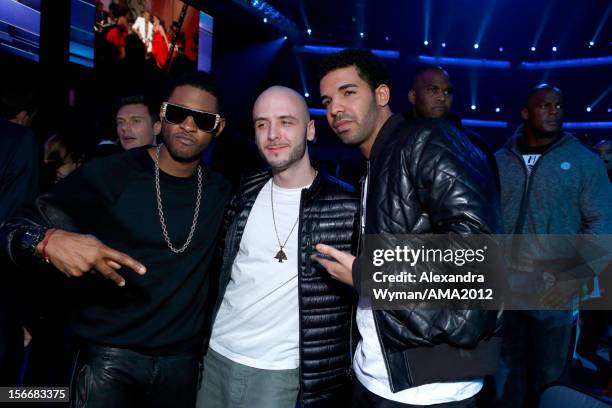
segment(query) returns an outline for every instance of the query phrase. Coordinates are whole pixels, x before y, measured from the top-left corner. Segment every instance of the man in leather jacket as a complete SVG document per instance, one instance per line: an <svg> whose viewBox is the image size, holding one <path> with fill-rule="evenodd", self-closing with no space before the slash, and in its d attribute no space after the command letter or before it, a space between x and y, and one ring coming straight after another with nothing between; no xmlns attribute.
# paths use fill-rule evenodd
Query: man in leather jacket
<svg viewBox="0 0 612 408"><path fill-rule="evenodd" d="M253 111L256 144L262 157L272 169L243 179L240 191L231 202L224 224L227 230L219 286L219 298L213 312L214 321L209 350L204 361L202 385L198 397L198 408L272 407L277 408L294 408L298 400L301 407L346 407L350 400L351 333L355 295L349 287L335 280L317 263L311 260L313 243L324 241L350 251L359 207L358 198L351 187L336 179L320 173L311 165L307 145L315 137L315 121L310 119L306 102L296 91L282 86L273 86L262 93L256 100Z"/></svg>
<svg viewBox="0 0 612 408"><path fill-rule="evenodd" d="M358 146L368 161L368 172L365 179L362 202L362 234L493 234L501 231L499 203L496 192L494 176L484 154L471 143L462 132L447 122L435 119L415 119L407 123L402 116L393 114L389 105L391 93L389 76L383 64L367 50L345 50L328 57L320 67L320 94L329 124L344 143ZM377 310L372 308L369 297L362 293L359 300L357 323L362 339L355 354L354 367L357 380L353 394L353 407L406 407L439 404L435 407L476 407L484 376L494 372L498 363L500 340L496 335L500 321L497 311L404 308L396 310ZM316 245L317 251L335 258L336 262L317 257L332 276L360 290L361 276L368 260L362 253L358 258L327 245Z"/></svg>

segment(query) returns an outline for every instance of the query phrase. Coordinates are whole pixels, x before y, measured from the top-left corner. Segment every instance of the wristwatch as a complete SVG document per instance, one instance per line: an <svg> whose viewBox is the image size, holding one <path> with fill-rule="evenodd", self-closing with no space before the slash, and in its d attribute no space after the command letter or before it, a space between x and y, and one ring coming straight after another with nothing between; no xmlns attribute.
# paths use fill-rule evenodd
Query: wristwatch
<svg viewBox="0 0 612 408"><path fill-rule="evenodd" d="M36 250L37 246L44 238L47 231L50 227L38 225L31 225L33 226L28 226L24 233L22 234L20 242L20 249L25 253L35 256L39 258L41 257Z"/></svg>

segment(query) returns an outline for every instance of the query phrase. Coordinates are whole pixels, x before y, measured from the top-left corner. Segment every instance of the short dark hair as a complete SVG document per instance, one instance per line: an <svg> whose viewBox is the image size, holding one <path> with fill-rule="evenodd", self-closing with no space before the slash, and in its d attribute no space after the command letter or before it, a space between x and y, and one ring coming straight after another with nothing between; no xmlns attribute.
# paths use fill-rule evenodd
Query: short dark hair
<svg viewBox="0 0 612 408"><path fill-rule="evenodd" d="M547 83L540 83L533 87L528 93L525 101L525 105L524 107L528 108L529 106L529 102L534 94L538 92L543 90L547 90L552 91L561 95L563 95L562 94L561 90L557 87Z"/></svg>
<svg viewBox="0 0 612 408"><path fill-rule="evenodd" d="M347 49L327 56L321 63L318 68L318 77L319 81L330 72L338 69L355 66L359 76L374 90L383 83L391 89L391 78L385 64L370 51L363 49Z"/></svg>
<svg viewBox="0 0 612 408"><path fill-rule="evenodd" d="M169 88L168 97L172 94L177 87L184 86L191 86L207 92L215 97L219 114L223 112L222 107L223 107L221 95L219 88L211 75L201 71L191 71L193 72L188 72L181 75L172 80Z"/></svg>
<svg viewBox="0 0 612 408"><path fill-rule="evenodd" d="M38 101L38 91L35 87L22 84L10 86L0 92L0 117L9 120L14 119L20 112L24 111L31 116L37 111Z"/></svg>
<svg viewBox="0 0 612 408"><path fill-rule="evenodd" d="M159 112L159 105L152 102L150 98L148 98L143 95L132 95L121 98L119 101L116 112L117 112L123 107L127 105L135 105L140 104L146 106L152 122L153 123L160 121Z"/></svg>

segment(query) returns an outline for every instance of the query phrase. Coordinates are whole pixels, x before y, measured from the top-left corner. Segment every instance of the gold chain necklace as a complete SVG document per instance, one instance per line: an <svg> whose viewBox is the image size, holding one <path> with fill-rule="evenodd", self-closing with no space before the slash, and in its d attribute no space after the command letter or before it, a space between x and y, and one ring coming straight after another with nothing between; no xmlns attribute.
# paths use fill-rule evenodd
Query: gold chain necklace
<svg viewBox="0 0 612 408"><path fill-rule="evenodd" d="M292 228L284 242L282 244L277 230L275 218L274 208L273 191L274 182L275 181L271 180L271 201L273 224L278 243L280 248L274 257L280 264L284 261L288 260L287 256L284 250L284 246L285 247L297 224L299 220L299 214L294 223Z"/></svg>

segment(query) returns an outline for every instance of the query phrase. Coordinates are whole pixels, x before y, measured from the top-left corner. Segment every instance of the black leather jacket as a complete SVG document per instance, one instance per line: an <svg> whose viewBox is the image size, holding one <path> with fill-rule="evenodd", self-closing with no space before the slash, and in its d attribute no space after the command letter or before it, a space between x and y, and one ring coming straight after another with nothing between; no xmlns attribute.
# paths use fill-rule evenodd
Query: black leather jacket
<svg viewBox="0 0 612 408"><path fill-rule="evenodd" d="M433 119L414 119L408 122L400 115L392 115L382 128L372 148L368 166L368 192L366 204L365 234L490 234L501 233L501 213L494 174L487 162L485 154L475 147L461 131L445 121ZM499 357L500 338L495 335L498 331L501 319L496 311L470 310L422 310L415 303L414 307L400 310L374 310L374 318L393 392L428 383L463 380L494 373ZM362 254L353 265L354 281L357 287L367 258Z"/></svg>
<svg viewBox="0 0 612 408"><path fill-rule="evenodd" d="M327 243L341 250L354 252L356 245L353 240L359 206L358 198L351 187L333 178L319 173L309 188L302 191L298 232L299 269L298 277L300 333L299 337L300 355L300 400L303 407L315 407L348 406L350 401L350 374L352 350L351 334L354 316L355 293L350 287L332 279L322 266L310 258L317 243ZM224 224L227 230L219 286L219 294L213 317L217 313L231 275L232 266L237 254L248 217L259 192L272 175L268 171L244 179L239 194L231 201Z"/></svg>

